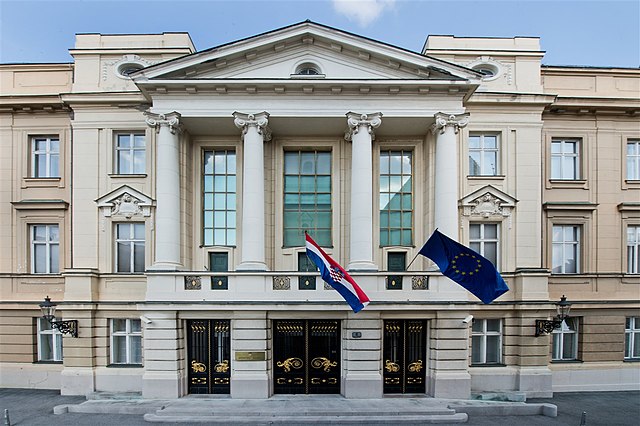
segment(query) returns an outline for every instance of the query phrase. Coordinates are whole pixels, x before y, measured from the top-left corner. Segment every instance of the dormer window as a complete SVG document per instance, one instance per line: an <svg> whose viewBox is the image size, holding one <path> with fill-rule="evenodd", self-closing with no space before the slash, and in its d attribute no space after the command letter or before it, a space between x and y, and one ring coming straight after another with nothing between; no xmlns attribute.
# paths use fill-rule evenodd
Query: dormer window
<svg viewBox="0 0 640 426"><path fill-rule="evenodd" d="M299 69L296 73L296 74L301 75L317 75L321 74L319 72L316 68L312 67L306 67Z"/></svg>
<svg viewBox="0 0 640 426"><path fill-rule="evenodd" d="M306 62L299 65L295 68L295 72L292 75L292 77L324 77L324 75L319 66L314 63Z"/></svg>

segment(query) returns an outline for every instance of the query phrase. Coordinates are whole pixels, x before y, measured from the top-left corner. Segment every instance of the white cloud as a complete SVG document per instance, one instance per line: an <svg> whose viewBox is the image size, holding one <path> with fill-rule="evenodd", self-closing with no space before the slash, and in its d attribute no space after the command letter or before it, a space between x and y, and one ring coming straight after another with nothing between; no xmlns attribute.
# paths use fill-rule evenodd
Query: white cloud
<svg viewBox="0 0 640 426"><path fill-rule="evenodd" d="M385 9L392 9L396 1L397 0L333 0L333 6L335 11L343 15L352 21L356 21L360 26L365 27L377 19Z"/></svg>

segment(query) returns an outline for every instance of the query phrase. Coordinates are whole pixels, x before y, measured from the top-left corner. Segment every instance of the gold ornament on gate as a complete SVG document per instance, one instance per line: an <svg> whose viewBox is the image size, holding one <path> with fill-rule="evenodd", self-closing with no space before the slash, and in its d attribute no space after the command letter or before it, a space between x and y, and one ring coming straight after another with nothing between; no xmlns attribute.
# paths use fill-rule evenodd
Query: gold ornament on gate
<svg viewBox="0 0 640 426"><path fill-rule="evenodd" d="M411 372L419 372L421 371L423 367L423 363L422 360L419 360L410 364L409 363L408 370Z"/></svg>
<svg viewBox="0 0 640 426"><path fill-rule="evenodd" d="M191 362L192 370L194 373L201 373L206 371L206 366L202 363L196 362L196 360L194 360Z"/></svg>
<svg viewBox="0 0 640 426"><path fill-rule="evenodd" d="M387 371L388 372L398 372L399 370L399 366L397 363L393 362L390 360L386 360L385 363L385 368Z"/></svg>
<svg viewBox="0 0 640 426"><path fill-rule="evenodd" d="M218 363L214 366L214 371L220 373L226 373L229 369L229 361L227 360L223 360L222 362Z"/></svg>
<svg viewBox="0 0 640 426"><path fill-rule="evenodd" d="M283 361L278 361L276 365L283 368L285 372L290 372L292 367L293 368L298 369L302 367L303 363L303 361L299 358L289 358Z"/></svg>
<svg viewBox="0 0 640 426"><path fill-rule="evenodd" d="M311 366L314 368L318 369L323 368L325 372L330 372L330 368L338 366L336 361L333 362L328 359L324 357L316 357L318 358L314 358L311 362Z"/></svg>

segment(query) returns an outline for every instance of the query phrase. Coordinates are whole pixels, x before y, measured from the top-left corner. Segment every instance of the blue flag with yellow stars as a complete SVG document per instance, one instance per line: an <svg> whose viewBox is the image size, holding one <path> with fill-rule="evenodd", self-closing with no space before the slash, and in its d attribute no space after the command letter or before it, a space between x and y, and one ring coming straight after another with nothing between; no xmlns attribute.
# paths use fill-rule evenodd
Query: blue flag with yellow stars
<svg viewBox="0 0 640 426"><path fill-rule="evenodd" d="M471 249L451 239L436 229L419 253L435 262L438 266L442 274L464 287L486 304L490 303L509 289L501 275L490 261Z"/></svg>

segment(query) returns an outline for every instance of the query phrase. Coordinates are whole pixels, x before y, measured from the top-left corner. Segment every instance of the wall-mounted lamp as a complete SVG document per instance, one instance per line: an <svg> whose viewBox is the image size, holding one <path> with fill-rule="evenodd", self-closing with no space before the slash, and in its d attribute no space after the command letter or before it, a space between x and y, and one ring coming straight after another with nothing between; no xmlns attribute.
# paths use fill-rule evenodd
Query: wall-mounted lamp
<svg viewBox="0 0 640 426"><path fill-rule="evenodd" d="M47 320L51 324L52 328L59 330L63 334L68 334L74 337L78 337L78 320L56 321L55 316L56 304L51 302L51 299L47 296L45 298L43 303L39 304L43 314L43 318Z"/></svg>
<svg viewBox="0 0 640 426"><path fill-rule="evenodd" d="M560 301L556 303L557 314L555 318L551 320L536 320L535 326L536 326L535 336L537 337L541 335L551 333L555 329L559 328L564 320L569 317L570 307L571 309L571 303L567 301L565 296L563 295L560 300Z"/></svg>

